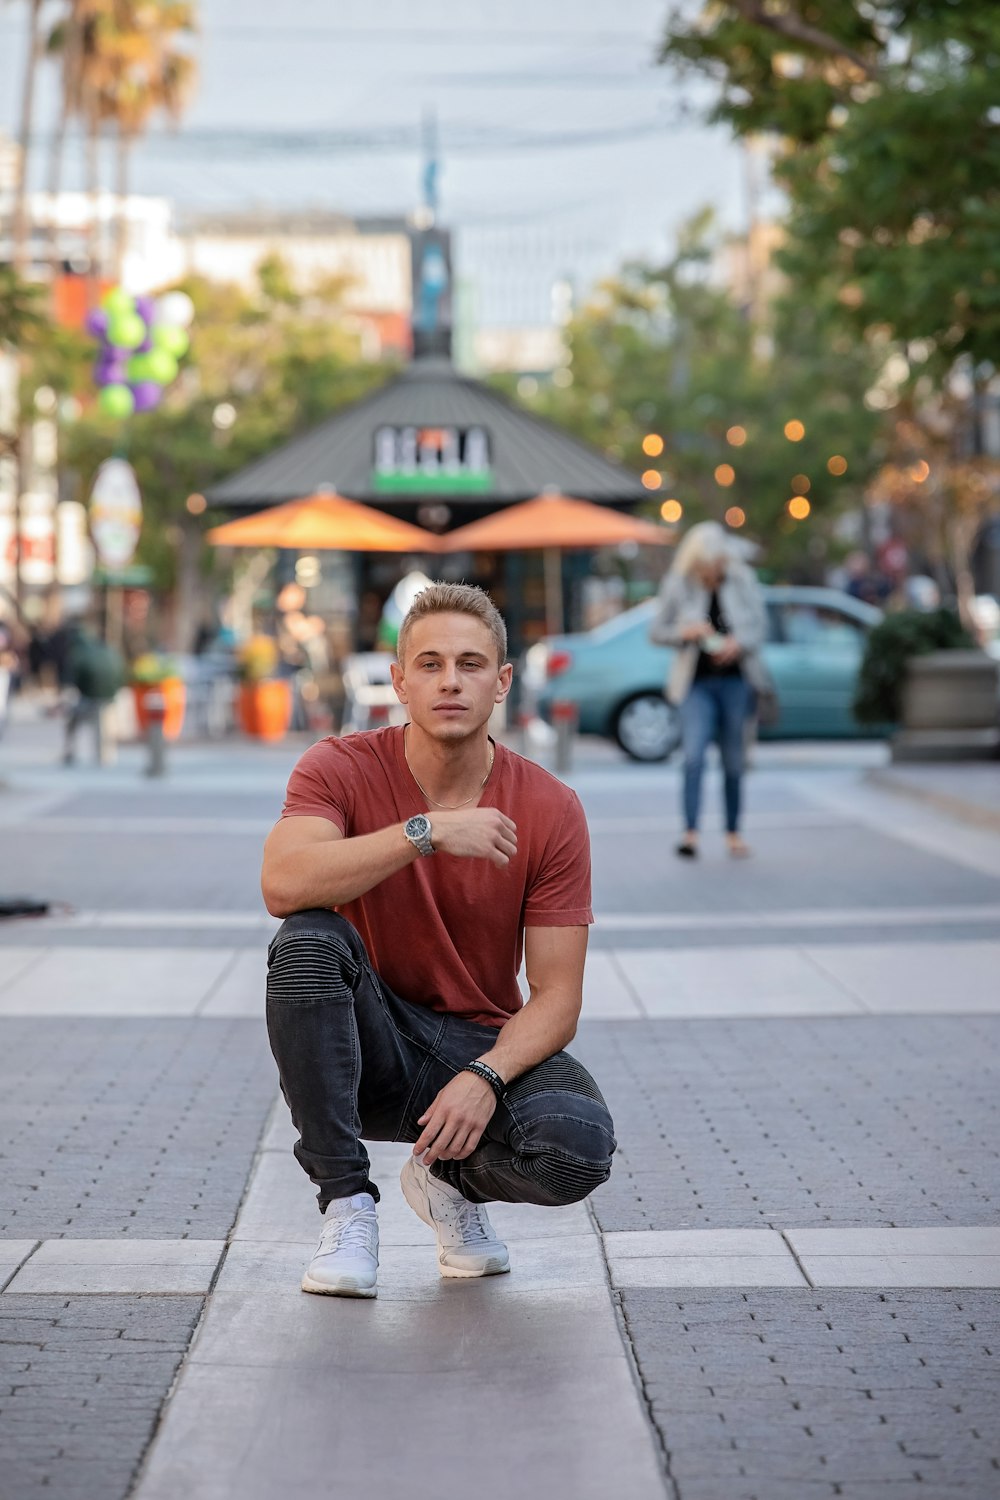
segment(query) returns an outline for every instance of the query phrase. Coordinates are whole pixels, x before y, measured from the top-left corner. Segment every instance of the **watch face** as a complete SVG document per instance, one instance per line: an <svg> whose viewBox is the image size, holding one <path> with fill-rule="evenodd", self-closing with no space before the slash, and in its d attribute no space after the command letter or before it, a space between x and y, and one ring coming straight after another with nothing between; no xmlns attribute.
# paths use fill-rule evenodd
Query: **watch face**
<svg viewBox="0 0 1000 1500"><path fill-rule="evenodd" d="M404 831L407 837L413 839L419 839L428 835L430 831L430 821L424 814L418 814L410 818L405 825Z"/></svg>

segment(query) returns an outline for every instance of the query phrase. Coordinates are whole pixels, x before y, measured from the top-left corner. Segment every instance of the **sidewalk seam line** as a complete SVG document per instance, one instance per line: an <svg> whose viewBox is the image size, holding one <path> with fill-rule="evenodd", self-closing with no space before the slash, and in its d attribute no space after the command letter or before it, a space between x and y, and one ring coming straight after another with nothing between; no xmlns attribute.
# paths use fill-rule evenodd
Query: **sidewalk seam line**
<svg viewBox="0 0 1000 1500"><path fill-rule="evenodd" d="M671 1500L681 1500L679 1486L670 1466L670 1455L662 1432L654 1417L652 1403L648 1394L620 1292L613 1284L604 1238L591 1198L587 1197L586 1208L592 1232L597 1238L600 1249L605 1284L632 1383L644 1414L648 1433L663 1480L668 1488Z"/></svg>
<svg viewBox="0 0 1000 1500"><path fill-rule="evenodd" d="M790 1240L788 1231L782 1229L779 1232L806 1283L808 1288L815 1289L815 1285L798 1253Z"/></svg>
<svg viewBox="0 0 1000 1500"><path fill-rule="evenodd" d="M42 1240L35 1240L31 1248L0 1286L0 1296L4 1293L25 1266L35 1254L43 1242Z"/></svg>

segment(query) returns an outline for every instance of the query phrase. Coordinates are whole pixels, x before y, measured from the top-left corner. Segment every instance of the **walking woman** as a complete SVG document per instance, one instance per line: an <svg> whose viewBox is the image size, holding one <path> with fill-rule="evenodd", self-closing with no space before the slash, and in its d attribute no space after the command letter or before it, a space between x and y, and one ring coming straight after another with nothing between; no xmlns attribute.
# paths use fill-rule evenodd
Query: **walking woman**
<svg viewBox="0 0 1000 1500"><path fill-rule="evenodd" d="M730 856L741 858L750 852L740 833L741 797L747 724L754 711L757 694L770 689L770 681L759 653L766 634L766 615L761 590L754 573L738 555L727 533L714 521L694 525L681 542L660 590L659 610L649 633L653 643L676 647L666 689L668 700L680 710L684 763L683 790L684 834L675 852L681 857L697 857L702 782L706 752L711 741L719 744L723 768L726 836Z"/></svg>

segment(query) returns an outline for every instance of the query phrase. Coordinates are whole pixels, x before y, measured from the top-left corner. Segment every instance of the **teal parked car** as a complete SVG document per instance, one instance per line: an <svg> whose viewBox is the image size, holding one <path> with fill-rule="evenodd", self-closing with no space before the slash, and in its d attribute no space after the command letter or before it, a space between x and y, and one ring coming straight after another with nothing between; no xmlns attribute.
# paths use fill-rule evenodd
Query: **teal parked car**
<svg viewBox="0 0 1000 1500"><path fill-rule="evenodd" d="M657 605L650 599L589 632L550 637L528 650L524 679L528 698L542 718L550 719L553 702L569 701L576 705L580 731L615 739L629 757L639 761L663 761L680 743L679 715L662 695L672 650L649 643L648 630ZM868 631L882 618L881 610L834 589L775 585L764 587L769 636L762 652L775 682L781 711L777 722L761 732L764 738L846 738L872 735L856 723L851 707Z"/></svg>

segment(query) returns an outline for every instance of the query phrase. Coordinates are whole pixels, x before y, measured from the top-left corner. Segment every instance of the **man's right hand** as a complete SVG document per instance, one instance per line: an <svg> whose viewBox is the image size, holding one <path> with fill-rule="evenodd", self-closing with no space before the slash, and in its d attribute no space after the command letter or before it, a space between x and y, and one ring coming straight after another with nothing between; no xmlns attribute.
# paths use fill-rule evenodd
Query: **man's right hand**
<svg viewBox="0 0 1000 1500"><path fill-rule="evenodd" d="M681 632L681 639L686 643L692 643L703 639L712 633L712 627L709 621L702 621L684 626Z"/></svg>
<svg viewBox="0 0 1000 1500"><path fill-rule="evenodd" d="M494 807L476 807L467 809L431 811L432 841L435 850L464 858L483 858L500 867L506 866L517 852L517 830L513 821Z"/></svg>

